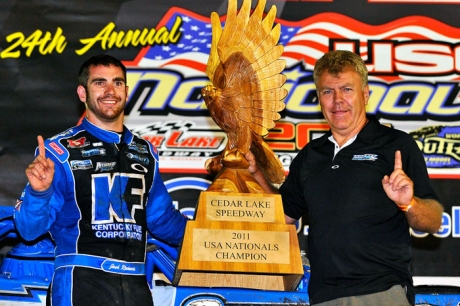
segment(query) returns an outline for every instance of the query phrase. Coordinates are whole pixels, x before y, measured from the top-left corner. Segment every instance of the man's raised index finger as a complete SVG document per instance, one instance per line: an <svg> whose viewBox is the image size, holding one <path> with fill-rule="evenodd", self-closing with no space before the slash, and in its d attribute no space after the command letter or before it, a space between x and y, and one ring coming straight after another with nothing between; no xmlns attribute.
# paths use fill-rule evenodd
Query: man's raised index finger
<svg viewBox="0 0 460 306"><path fill-rule="evenodd" d="M395 158L394 167L395 171L397 169L402 169L402 158L401 153L398 149L395 153Z"/></svg>
<svg viewBox="0 0 460 306"><path fill-rule="evenodd" d="M37 136L38 143L39 155L45 157L45 151L44 140L42 136L40 135Z"/></svg>

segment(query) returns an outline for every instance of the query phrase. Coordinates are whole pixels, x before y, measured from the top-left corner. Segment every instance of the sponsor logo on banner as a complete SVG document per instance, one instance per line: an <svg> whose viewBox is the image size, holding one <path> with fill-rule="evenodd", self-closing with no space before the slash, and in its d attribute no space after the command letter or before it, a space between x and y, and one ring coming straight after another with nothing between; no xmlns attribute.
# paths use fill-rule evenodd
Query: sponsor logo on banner
<svg viewBox="0 0 460 306"><path fill-rule="evenodd" d="M367 109L368 114L376 116L382 123L410 133L443 125L444 130L459 128L450 124L460 119L459 77L460 47L457 43L460 39L460 29L450 26L432 18L420 16L409 16L381 25L369 25L344 15L335 13L323 13L298 21L276 20L282 27L280 41L285 47L283 57L287 64L284 73L288 78L285 86L289 93L285 100L286 107L282 114L282 118L266 138L267 143L276 151L287 171L293 157L310 140L323 134L329 128L323 118L316 94L312 73L316 61L326 52L333 49L346 49L360 54L369 69L370 100ZM128 82L131 92L125 112L127 126L156 146L161 159L160 164L163 172L204 172L204 162L225 148L226 136L211 119L201 96L201 89L210 83L205 73L212 36L210 18L174 6L158 25L171 28L181 19L181 36L177 43L144 47L133 61L126 61L128 72ZM430 175L442 177L460 177L460 166L455 152L457 139L449 138L456 132L447 132L437 138L427 137L416 139L426 160Z"/></svg>
<svg viewBox="0 0 460 306"><path fill-rule="evenodd" d="M414 137L425 156L426 165L430 168L460 168L460 126L429 126L409 133Z"/></svg>

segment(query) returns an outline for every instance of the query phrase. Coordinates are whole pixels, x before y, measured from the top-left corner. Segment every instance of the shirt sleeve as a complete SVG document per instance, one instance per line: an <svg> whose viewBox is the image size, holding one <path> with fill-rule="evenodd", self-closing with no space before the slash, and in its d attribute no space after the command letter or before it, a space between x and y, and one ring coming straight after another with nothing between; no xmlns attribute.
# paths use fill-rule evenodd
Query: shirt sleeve
<svg viewBox="0 0 460 306"><path fill-rule="evenodd" d="M301 150L293 160L289 168L289 173L285 181L280 188L280 193L282 197L283 206L284 210L284 214L294 219L298 220L307 212L308 208L307 204L304 198L303 192L305 192L305 188L301 185L300 181L300 176L303 162L306 158L308 148L308 144L304 149Z"/></svg>
<svg viewBox="0 0 460 306"><path fill-rule="evenodd" d="M175 208L172 202L172 199L168 192L159 172L158 162L155 167L153 185L148 196L146 209L147 217L147 226L149 231L155 238L166 242L170 244L177 245L181 243L185 230L186 223L188 218Z"/></svg>
<svg viewBox="0 0 460 306"><path fill-rule="evenodd" d="M59 211L64 201L65 181L62 167L60 162L47 152L47 157L52 159L55 165L55 171L53 181L51 185L47 190L40 192L33 190L29 184L26 185L24 190L17 202L14 214L14 220L16 228L22 238L29 241L33 240L47 233L56 218L56 212Z"/></svg>

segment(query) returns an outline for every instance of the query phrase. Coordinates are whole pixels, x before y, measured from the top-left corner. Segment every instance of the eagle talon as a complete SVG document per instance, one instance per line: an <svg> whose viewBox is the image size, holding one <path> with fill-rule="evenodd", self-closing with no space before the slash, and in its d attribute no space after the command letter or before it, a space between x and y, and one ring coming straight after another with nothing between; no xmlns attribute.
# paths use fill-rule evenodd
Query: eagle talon
<svg viewBox="0 0 460 306"><path fill-rule="evenodd" d="M221 161L223 165L229 168L240 169L246 169L250 166L248 162L245 158L242 152L235 148L224 152L224 156Z"/></svg>
<svg viewBox="0 0 460 306"><path fill-rule="evenodd" d="M218 173L223 167L223 166L221 162L221 156L216 156L218 157L211 158L205 161L205 168L208 173Z"/></svg>

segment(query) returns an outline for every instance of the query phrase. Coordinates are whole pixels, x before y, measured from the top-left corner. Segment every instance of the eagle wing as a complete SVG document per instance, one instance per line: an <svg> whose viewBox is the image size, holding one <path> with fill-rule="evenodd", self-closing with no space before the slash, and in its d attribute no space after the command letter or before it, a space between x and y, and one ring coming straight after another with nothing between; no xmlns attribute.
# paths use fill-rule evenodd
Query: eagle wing
<svg viewBox="0 0 460 306"><path fill-rule="evenodd" d="M285 105L282 101L287 94L287 90L282 87L286 81L286 77L280 73L285 69L285 61L280 59L284 50L283 46L278 44L281 31L279 23L273 26L276 15L276 6L272 6L265 18L263 16L266 0L260 0L253 13L250 15L251 0L245 0L238 14L236 0L229 0L226 23L223 30L218 14L214 12L211 15L212 31L212 40L210 54L207 65L206 73L213 85L220 90L226 101L221 106L238 113L236 118L248 124L251 130L262 136L266 136L269 130L275 126L275 121L280 119L279 112L283 110Z"/></svg>
<svg viewBox="0 0 460 306"><path fill-rule="evenodd" d="M260 158L255 156L257 160L268 160L268 164L274 164L278 174L284 181L284 169L275 154L264 142L262 138L268 134L269 130L275 127L275 121L280 119L280 113L285 107L283 100L287 94L287 90L282 87L286 81L286 77L281 73L285 67L285 61L280 58L284 50L283 46L278 44L281 31L280 24L274 24L276 13L276 6L272 6L267 14L263 17L266 0L260 0L251 15L251 0L244 0L238 13L237 8L237 0L229 0L226 22L223 29L218 13L211 13L212 35L211 48L206 70L206 74L212 82L213 92L212 98L208 96L205 101L213 119L227 134L232 133L228 140L234 142L229 147L238 147L245 154L251 147L258 146L259 150L252 150L256 154L266 154ZM272 169L265 172L271 173Z"/></svg>

